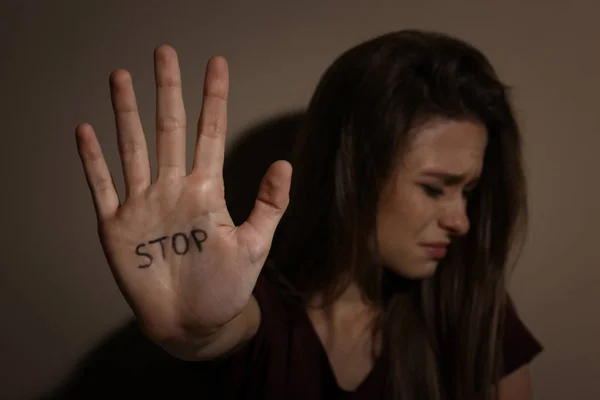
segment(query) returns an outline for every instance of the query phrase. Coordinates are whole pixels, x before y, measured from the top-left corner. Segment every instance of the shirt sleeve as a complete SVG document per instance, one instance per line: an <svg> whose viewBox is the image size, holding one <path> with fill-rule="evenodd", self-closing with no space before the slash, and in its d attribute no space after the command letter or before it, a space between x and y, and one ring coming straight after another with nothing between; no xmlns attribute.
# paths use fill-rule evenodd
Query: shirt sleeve
<svg viewBox="0 0 600 400"><path fill-rule="evenodd" d="M510 374L522 366L531 362L543 349L542 345L538 341L524 324L518 315L516 308L511 298L509 296L505 316L505 322L503 356L504 365L503 372L503 376Z"/></svg>
<svg viewBox="0 0 600 400"><path fill-rule="evenodd" d="M271 386L277 386L282 380L277 376L286 364L286 358L288 343L289 315L274 284L261 275L256 284L253 294L260 308L260 324L254 337L230 357L229 372L230 381L238 392L261 394L259 397L264 395L265 386L268 381L269 390L278 389Z"/></svg>

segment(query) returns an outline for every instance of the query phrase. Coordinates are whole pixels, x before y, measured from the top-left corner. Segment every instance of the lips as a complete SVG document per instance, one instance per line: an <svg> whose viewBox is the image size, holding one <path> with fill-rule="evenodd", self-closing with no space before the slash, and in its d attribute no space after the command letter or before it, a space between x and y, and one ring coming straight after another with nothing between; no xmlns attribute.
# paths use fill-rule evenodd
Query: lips
<svg viewBox="0 0 600 400"><path fill-rule="evenodd" d="M448 244L446 243L436 243L434 244L428 244L422 245L422 246L426 252L431 258L436 259L442 259L446 256L447 252L447 248Z"/></svg>

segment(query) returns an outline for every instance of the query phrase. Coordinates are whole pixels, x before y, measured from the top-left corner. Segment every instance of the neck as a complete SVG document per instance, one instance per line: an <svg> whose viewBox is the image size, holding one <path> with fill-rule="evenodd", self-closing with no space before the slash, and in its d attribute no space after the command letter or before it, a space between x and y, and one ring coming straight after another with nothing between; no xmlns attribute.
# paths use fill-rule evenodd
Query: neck
<svg viewBox="0 0 600 400"><path fill-rule="evenodd" d="M379 333L373 344L373 324L377 323L378 309L371 304L365 302L360 289L356 283L350 283L339 297L330 304L324 304L322 295L315 296L309 304L308 316L324 347L328 349L342 348L346 350L366 345L365 350L370 354L379 354L380 344Z"/></svg>
<svg viewBox="0 0 600 400"><path fill-rule="evenodd" d="M376 308L371 304L365 301L360 288L355 282L350 282L339 297L330 304L324 304L323 298L322 294L317 294L309 303L309 307L318 309L330 324L342 326L349 321L360 321L372 319L377 313Z"/></svg>

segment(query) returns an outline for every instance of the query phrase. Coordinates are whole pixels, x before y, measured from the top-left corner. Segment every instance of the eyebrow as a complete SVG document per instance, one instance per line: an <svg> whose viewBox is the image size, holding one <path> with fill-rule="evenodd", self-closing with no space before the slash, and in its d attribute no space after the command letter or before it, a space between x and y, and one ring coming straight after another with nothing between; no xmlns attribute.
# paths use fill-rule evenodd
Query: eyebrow
<svg viewBox="0 0 600 400"><path fill-rule="evenodd" d="M425 176L429 176L437 178L441 180L448 186L454 186L460 184L466 180L466 174L455 174L440 172L433 171L429 171L424 173ZM479 178L475 178L468 184L473 185L478 184Z"/></svg>

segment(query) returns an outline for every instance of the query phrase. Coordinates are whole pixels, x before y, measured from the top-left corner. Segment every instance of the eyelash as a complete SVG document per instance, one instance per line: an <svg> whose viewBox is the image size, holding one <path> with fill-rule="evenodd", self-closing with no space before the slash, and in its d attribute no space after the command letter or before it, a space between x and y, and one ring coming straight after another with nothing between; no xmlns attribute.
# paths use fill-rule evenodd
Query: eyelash
<svg viewBox="0 0 600 400"><path fill-rule="evenodd" d="M424 184L421 185L427 195L433 198L437 198L443 195L444 191L441 189L430 185Z"/></svg>
<svg viewBox="0 0 600 400"><path fill-rule="evenodd" d="M444 190L437 187L425 184L421 185L427 195L433 198L437 198L443 196L444 194ZM468 199L472 193L472 191L464 191L462 196L466 199Z"/></svg>

